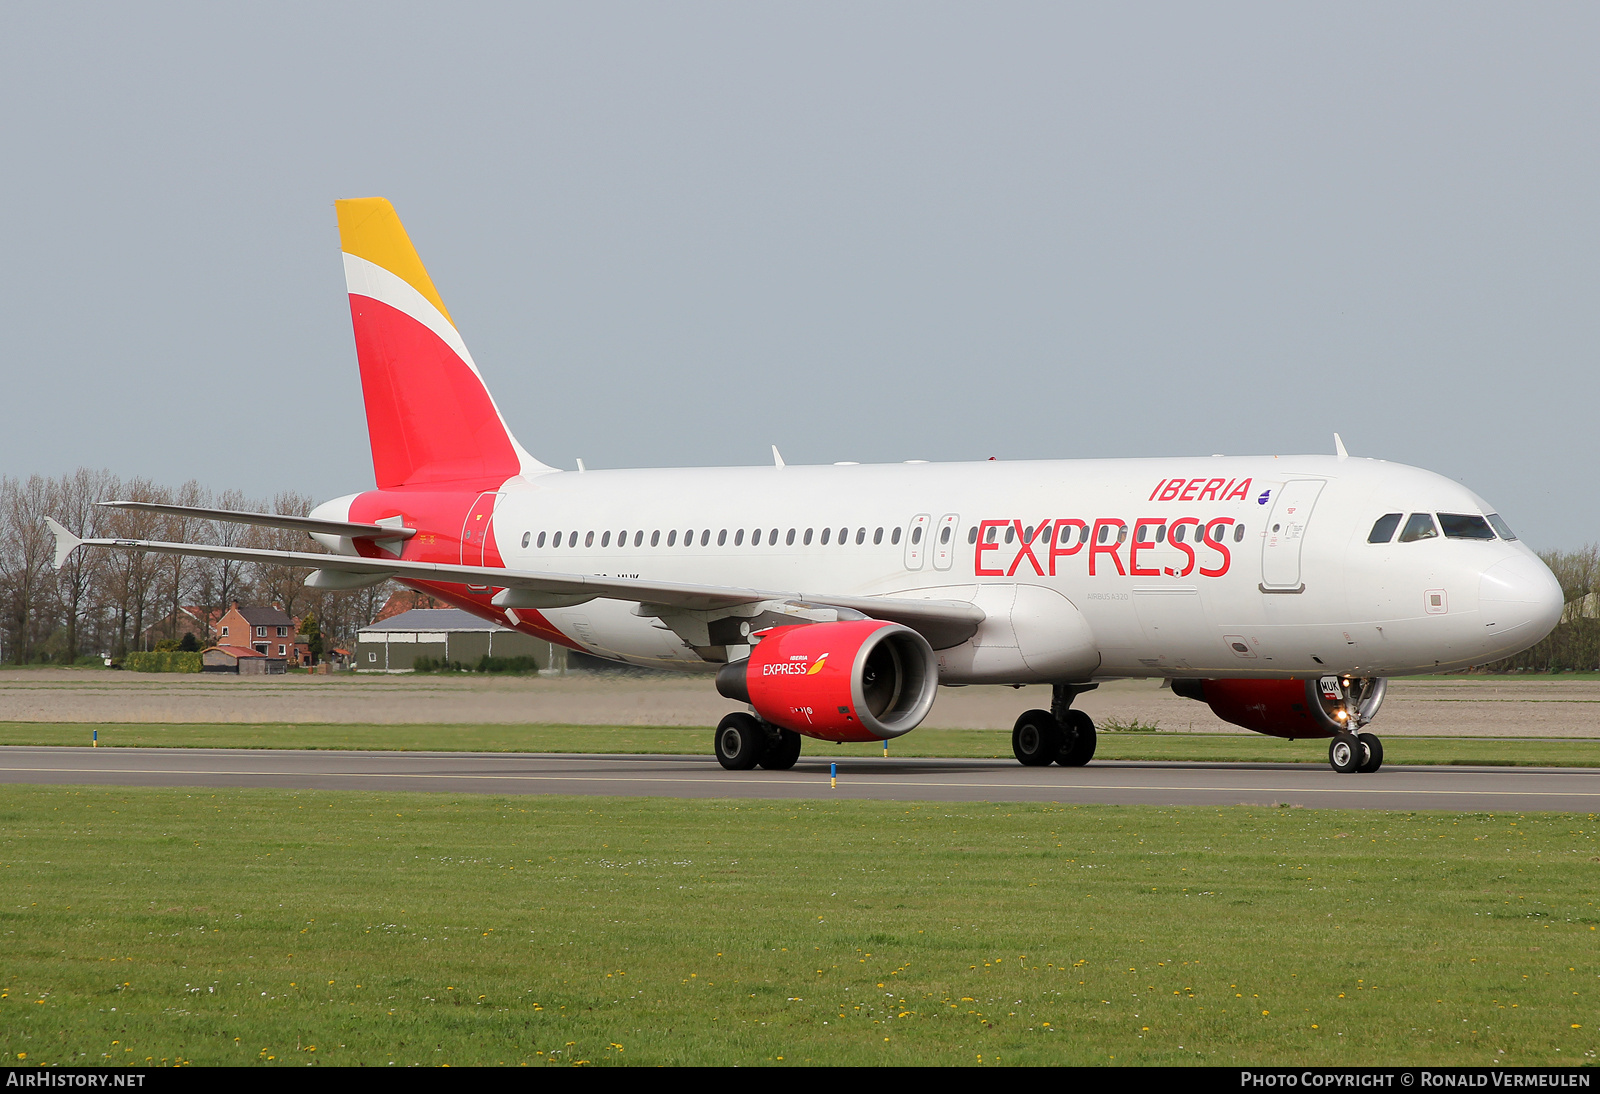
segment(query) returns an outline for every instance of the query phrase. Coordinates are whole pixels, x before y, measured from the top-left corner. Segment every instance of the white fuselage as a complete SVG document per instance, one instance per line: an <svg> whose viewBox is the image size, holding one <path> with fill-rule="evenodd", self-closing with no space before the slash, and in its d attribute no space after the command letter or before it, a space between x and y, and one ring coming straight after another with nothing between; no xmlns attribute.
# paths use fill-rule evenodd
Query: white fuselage
<svg viewBox="0 0 1600 1094"><path fill-rule="evenodd" d="M524 571L615 576L818 594L909 597L976 602L987 618L970 641L939 652L941 683L1019 683L1117 677L1305 676L1332 673L1372 676L1441 671L1503 658L1544 637L1560 615L1561 593L1545 565L1520 540L1447 538L1369 543L1373 523L1386 513L1490 515L1490 507L1461 485L1431 472L1371 459L1301 456L556 472L513 478L500 489L492 531L505 566ZM602 599L541 614L574 644L605 658L658 667L714 669L670 627L626 602Z"/></svg>

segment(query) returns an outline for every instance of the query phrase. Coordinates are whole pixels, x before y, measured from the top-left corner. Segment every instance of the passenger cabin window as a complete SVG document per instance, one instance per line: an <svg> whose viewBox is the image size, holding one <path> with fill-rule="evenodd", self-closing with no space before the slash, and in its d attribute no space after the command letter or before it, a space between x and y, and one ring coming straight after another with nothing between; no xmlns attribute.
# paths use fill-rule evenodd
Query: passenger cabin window
<svg viewBox="0 0 1600 1094"><path fill-rule="evenodd" d="M922 536L922 528L919 526L912 529L911 538L911 543L914 545L920 544ZM894 542L898 543L898 528Z"/></svg>
<svg viewBox="0 0 1600 1094"><path fill-rule="evenodd" d="M785 539L786 546L793 546L795 541L796 533L795 529L791 528L787 532Z"/></svg>
<svg viewBox="0 0 1600 1094"><path fill-rule="evenodd" d="M1438 518L1444 537L1458 539L1491 540L1496 538L1494 530L1486 519L1478 515L1439 513Z"/></svg>
<svg viewBox="0 0 1600 1094"><path fill-rule="evenodd" d="M634 534L633 544L636 548L641 546L643 541L643 530L637 530Z"/></svg>
<svg viewBox="0 0 1600 1094"><path fill-rule="evenodd" d="M823 545L829 545L832 530L830 526L822 530L820 542Z"/></svg>
<svg viewBox="0 0 1600 1094"><path fill-rule="evenodd" d="M585 533L585 548L592 548L594 541L594 533L592 530Z"/></svg>
<svg viewBox="0 0 1600 1094"><path fill-rule="evenodd" d="M1185 540L1188 526L1184 525L1177 525L1172 532L1172 541L1178 543L1183 543Z"/></svg>
<svg viewBox="0 0 1600 1094"><path fill-rule="evenodd" d="M708 528L701 531L700 542L700 546L704 547L709 544L710 532Z"/></svg>
<svg viewBox="0 0 1600 1094"><path fill-rule="evenodd" d="M603 533L601 543L602 548L609 547L612 533L608 530Z"/></svg>
<svg viewBox="0 0 1600 1094"><path fill-rule="evenodd" d="M1410 516L1400 536L1400 542L1413 542L1438 536L1438 532L1431 514L1425 513L1415 513Z"/></svg>
<svg viewBox="0 0 1600 1094"><path fill-rule="evenodd" d="M569 548L576 546L578 535L578 531L572 531L569 535L567 544Z"/></svg>
<svg viewBox="0 0 1600 1094"><path fill-rule="evenodd" d="M1376 520L1368 537L1368 542L1375 544L1385 544L1391 541L1403 515L1399 513L1390 513L1382 516Z"/></svg>
<svg viewBox="0 0 1600 1094"><path fill-rule="evenodd" d="M776 527L770 530L768 540L768 545L772 546L776 544L779 535L779 531Z"/></svg>
<svg viewBox="0 0 1600 1094"><path fill-rule="evenodd" d="M540 532L537 538L536 545L538 549L543 549L545 545L547 536L546 532Z"/></svg>
<svg viewBox="0 0 1600 1094"><path fill-rule="evenodd" d="M552 535L551 542L552 549L561 547L563 542L564 533L558 532Z"/></svg>
<svg viewBox="0 0 1600 1094"><path fill-rule="evenodd" d="M812 543L813 535L813 529L809 528L804 532L803 541L803 545L809 545Z"/></svg>
<svg viewBox="0 0 1600 1094"><path fill-rule="evenodd" d="M969 529L968 544L976 544L978 528L975 524Z"/></svg>
<svg viewBox="0 0 1600 1094"><path fill-rule="evenodd" d="M839 545L845 545L848 539L849 531L848 527L843 527L839 530L838 537L838 541Z"/></svg>
<svg viewBox="0 0 1600 1094"><path fill-rule="evenodd" d="M719 531L717 543L719 547L726 545L728 531L724 529Z"/></svg>
<svg viewBox="0 0 1600 1094"><path fill-rule="evenodd" d="M874 531L873 540L874 545L881 545L883 538L883 527L879 527ZM918 530L920 533L920 528Z"/></svg>
<svg viewBox="0 0 1600 1094"><path fill-rule="evenodd" d="M525 532L521 540L521 546L525 549L529 547L531 536L531 532Z"/></svg>
<svg viewBox="0 0 1600 1094"><path fill-rule="evenodd" d="M1517 538L1506 522L1497 514L1489 514L1486 519L1504 541L1515 541Z"/></svg>
<svg viewBox="0 0 1600 1094"><path fill-rule="evenodd" d="M677 537L677 533L675 529L669 531L667 539L667 546L672 547L676 545ZM653 540L651 545L655 545L655 541Z"/></svg>
<svg viewBox="0 0 1600 1094"><path fill-rule="evenodd" d="M735 533L734 544L736 546L742 546L745 534L743 529L737 529Z"/></svg>
<svg viewBox="0 0 1600 1094"><path fill-rule="evenodd" d="M891 533L891 544L896 545L900 542L902 528L896 526ZM916 529L913 534L913 543L917 542L916 536L920 529Z"/></svg>
<svg viewBox="0 0 1600 1094"><path fill-rule="evenodd" d="M1014 525L1009 524L1006 526L1005 537L1005 543L1009 545L1015 540L1015 529Z"/></svg>
<svg viewBox="0 0 1600 1094"><path fill-rule="evenodd" d="M651 533L650 546L655 547L659 545L660 541L660 530L656 530Z"/></svg>
<svg viewBox="0 0 1600 1094"><path fill-rule="evenodd" d="M867 528L863 527L857 530L855 541L857 545L862 545L865 541Z"/></svg>
<svg viewBox="0 0 1600 1094"><path fill-rule="evenodd" d="M1245 534L1245 528L1242 523L1236 526L1233 539L1237 543L1242 542Z"/></svg>

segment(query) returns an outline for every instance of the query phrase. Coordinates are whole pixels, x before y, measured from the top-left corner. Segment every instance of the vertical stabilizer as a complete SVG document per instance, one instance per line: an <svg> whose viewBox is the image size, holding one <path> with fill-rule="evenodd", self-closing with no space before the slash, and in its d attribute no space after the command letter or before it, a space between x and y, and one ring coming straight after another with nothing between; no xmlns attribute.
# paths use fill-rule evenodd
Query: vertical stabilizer
<svg viewBox="0 0 1600 1094"><path fill-rule="evenodd" d="M519 473L549 469L528 455L511 435L442 301L391 204L381 197L337 201L336 207L377 487L381 488L464 480L501 482Z"/></svg>

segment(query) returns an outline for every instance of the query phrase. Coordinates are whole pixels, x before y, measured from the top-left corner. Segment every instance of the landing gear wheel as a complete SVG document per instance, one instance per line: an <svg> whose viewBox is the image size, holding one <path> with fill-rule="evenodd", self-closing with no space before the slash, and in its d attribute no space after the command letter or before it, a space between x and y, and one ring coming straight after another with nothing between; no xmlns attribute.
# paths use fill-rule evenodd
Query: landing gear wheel
<svg viewBox="0 0 1600 1094"><path fill-rule="evenodd" d="M1046 766L1052 762L1061 749L1063 734L1053 715L1045 710L1029 710L1020 715L1013 729L1013 751L1019 762L1026 766Z"/></svg>
<svg viewBox="0 0 1600 1094"><path fill-rule="evenodd" d="M785 729L779 729L776 743L769 738L766 752L758 761L760 766L768 770L780 771L791 769L797 761L801 752L803 739L799 733Z"/></svg>
<svg viewBox="0 0 1600 1094"><path fill-rule="evenodd" d="M1342 773L1356 773L1365 757L1362 745L1354 733L1341 733L1334 737L1329 748L1329 762L1335 772Z"/></svg>
<svg viewBox="0 0 1600 1094"><path fill-rule="evenodd" d="M1096 728L1091 718L1084 711L1073 709L1066 712L1062 745L1055 758L1055 762L1064 767L1084 766L1094 757L1097 744Z"/></svg>
<svg viewBox="0 0 1600 1094"><path fill-rule="evenodd" d="M1360 733L1357 738L1363 749L1364 758L1358 767L1359 773L1371 773L1379 770L1383 761L1383 748L1380 740L1376 735L1369 733Z"/></svg>
<svg viewBox="0 0 1600 1094"><path fill-rule="evenodd" d="M719 763L727 770L749 770L755 767L767 750L767 734L757 719L747 713L732 713L722 719L715 732L715 751Z"/></svg>

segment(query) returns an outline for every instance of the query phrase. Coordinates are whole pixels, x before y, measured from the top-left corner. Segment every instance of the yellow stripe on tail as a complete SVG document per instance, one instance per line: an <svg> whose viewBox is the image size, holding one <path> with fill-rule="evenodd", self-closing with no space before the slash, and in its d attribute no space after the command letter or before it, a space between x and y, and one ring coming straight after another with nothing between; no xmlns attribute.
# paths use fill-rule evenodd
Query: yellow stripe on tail
<svg viewBox="0 0 1600 1094"><path fill-rule="evenodd" d="M447 320L455 325L392 205L386 198L373 198L336 200L336 208L343 252L365 259L402 279L434 305Z"/></svg>

